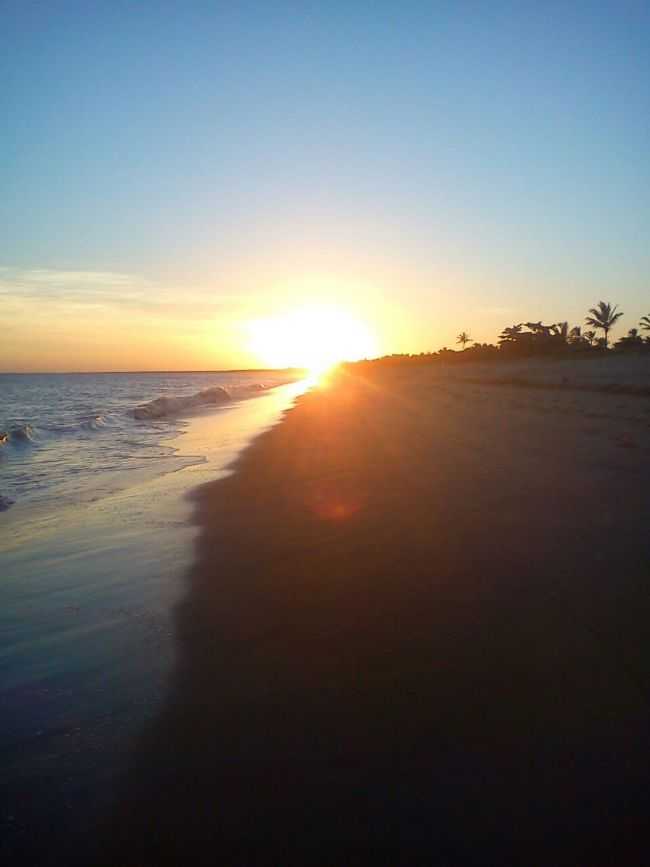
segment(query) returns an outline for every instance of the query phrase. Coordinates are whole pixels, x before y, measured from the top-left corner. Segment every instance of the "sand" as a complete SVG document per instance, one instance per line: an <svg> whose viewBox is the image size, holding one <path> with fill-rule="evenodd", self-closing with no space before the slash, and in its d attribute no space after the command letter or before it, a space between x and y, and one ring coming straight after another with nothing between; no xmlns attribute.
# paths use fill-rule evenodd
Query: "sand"
<svg viewBox="0 0 650 867"><path fill-rule="evenodd" d="M647 521L650 503L650 400L640 396L476 383L424 366L342 372L329 386L304 395L278 426L258 438L242 457L233 476L201 488L196 505L202 532L185 600L177 611L179 662L167 708L138 744L130 779L103 840L105 861L126 865L211 863L238 864L642 864L648 811L650 647L647 640L650 607Z"/></svg>

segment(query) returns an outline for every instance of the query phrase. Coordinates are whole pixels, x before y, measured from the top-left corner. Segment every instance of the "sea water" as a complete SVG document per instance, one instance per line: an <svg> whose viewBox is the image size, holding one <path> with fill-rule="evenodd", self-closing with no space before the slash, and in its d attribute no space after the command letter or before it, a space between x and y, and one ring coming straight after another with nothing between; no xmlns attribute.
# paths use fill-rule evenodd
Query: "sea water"
<svg viewBox="0 0 650 867"><path fill-rule="evenodd" d="M198 485L222 476L251 438L276 422L306 385L277 373L0 375L0 433L8 434L0 450L0 491L6 507L0 514L0 833L2 855L30 862L35 848L52 852L53 864L84 826L89 827L106 807L125 768L136 736L161 708L175 661L174 606L185 590L184 577L191 563L195 533L189 492Z"/></svg>
<svg viewBox="0 0 650 867"><path fill-rule="evenodd" d="M182 411L211 405L207 399L201 405L199 396L223 391L235 398L256 393L257 389L288 381L287 377L277 373L244 372L238 373L39 374L29 375L0 374L0 492L5 508L14 503L25 503L31 510L45 503L50 508L58 502L79 502L87 497L94 498L109 488L131 483L134 470L155 474L177 468L186 462L167 441L186 426Z"/></svg>

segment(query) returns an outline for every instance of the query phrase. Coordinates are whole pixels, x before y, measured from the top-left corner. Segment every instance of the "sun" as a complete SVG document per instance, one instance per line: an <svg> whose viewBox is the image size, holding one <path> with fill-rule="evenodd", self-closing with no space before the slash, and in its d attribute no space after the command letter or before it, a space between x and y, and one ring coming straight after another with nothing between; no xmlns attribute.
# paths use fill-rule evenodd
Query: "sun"
<svg viewBox="0 0 650 867"><path fill-rule="evenodd" d="M377 355L376 341L369 329L347 312L338 308L313 306L302 308L272 317L253 321L248 324L249 337L248 348L263 365L276 368L298 367L308 369L311 374L321 373L342 361L352 361Z"/></svg>

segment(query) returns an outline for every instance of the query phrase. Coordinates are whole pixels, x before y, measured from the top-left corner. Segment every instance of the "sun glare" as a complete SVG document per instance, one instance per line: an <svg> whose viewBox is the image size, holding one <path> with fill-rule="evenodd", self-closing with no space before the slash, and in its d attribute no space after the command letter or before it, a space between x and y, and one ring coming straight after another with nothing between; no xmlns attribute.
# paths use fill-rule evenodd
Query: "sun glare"
<svg viewBox="0 0 650 867"><path fill-rule="evenodd" d="M360 322L344 311L328 307L309 307L249 323L249 348L264 366L281 368L290 367L299 367L308 369L312 375L324 372L340 361L352 361L376 355L376 342L370 331Z"/></svg>

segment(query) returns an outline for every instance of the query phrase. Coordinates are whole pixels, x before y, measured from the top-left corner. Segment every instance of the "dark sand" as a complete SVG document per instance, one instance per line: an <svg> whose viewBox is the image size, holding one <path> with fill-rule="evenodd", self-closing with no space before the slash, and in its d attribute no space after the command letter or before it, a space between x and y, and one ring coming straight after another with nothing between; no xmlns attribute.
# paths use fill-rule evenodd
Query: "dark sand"
<svg viewBox="0 0 650 867"><path fill-rule="evenodd" d="M205 487L198 498L202 537L186 600L177 614L180 660L168 708L139 744L130 781L110 825L105 855L110 864L323 864L559 865L638 864L648 862L650 623L648 516L650 512L650 403L647 398L452 382L423 368L358 377L343 373L329 389L313 391L244 454L233 477Z"/></svg>

